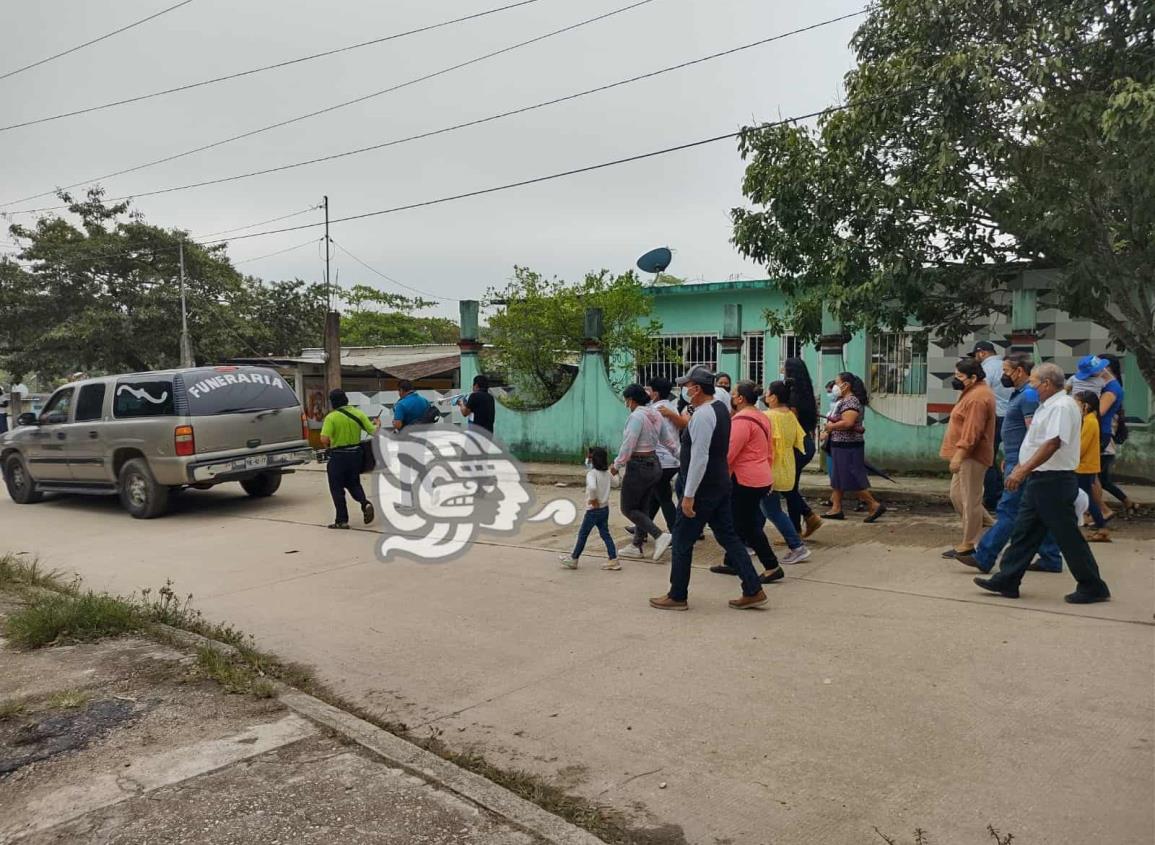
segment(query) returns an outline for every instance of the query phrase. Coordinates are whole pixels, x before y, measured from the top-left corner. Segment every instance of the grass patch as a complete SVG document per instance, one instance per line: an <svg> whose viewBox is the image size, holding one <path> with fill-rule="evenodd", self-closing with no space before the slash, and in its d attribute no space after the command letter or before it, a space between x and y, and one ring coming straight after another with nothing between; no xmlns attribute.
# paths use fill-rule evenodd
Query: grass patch
<svg viewBox="0 0 1155 845"><path fill-rule="evenodd" d="M0 701L0 722L17 717L25 711L26 707L26 702L21 699L9 699L11 700Z"/></svg>
<svg viewBox="0 0 1155 845"><path fill-rule="evenodd" d="M53 590L59 592L73 593L77 591L76 582L65 578L62 574L55 570L44 570L36 559L27 560L21 556L13 554L0 555L0 589L21 592L28 588L40 588Z"/></svg>
<svg viewBox="0 0 1155 845"><path fill-rule="evenodd" d="M52 695L47 699L43 703L38 709L63 710L80 708L93 699L91 693L83 690L66 690Z"/></svg>
<svg viewBox="0 0 1155 845"><path fill-rule="evenodd" d="M202 646L197 651L197 668L202 675L212 679L229 693L251 695L257 698L271 698L276 696L276 689L270 681L262 677L246 662L234 659L210 647Z"/></svg>
<svg viewBox="0 0 1155 845"><path fill-rule="evenodd" d="M140 630L145 624L143 617L132 605L110 596L87 592L75 594L45 594L36 596L24 607L11 614L4 623L4 635L17 647L36 648L56 643L90 641Z"/></svg>

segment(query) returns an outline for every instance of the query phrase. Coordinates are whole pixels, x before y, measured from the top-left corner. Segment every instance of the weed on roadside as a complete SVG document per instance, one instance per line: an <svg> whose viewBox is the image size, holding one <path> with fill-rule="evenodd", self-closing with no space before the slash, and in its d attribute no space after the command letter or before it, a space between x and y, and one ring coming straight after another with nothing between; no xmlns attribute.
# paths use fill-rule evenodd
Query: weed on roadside
<svg viewBox="0 0 1155 845"><path fill-rule="evenodd" d="M214 680L225 690L230 693L251 695L257 698L271 698L276 696L276 689L270 681L259 676L249 664L239 661L208 646L203 646L197 649L197 670L203 675Z"/></svg>
<svg viewBox="0 0 1155 845"><path fill-rule="evenodd" d="M231 625L211 622L205 619L202 612L193 606L193 594L189 594L182 599L176 593L173 582L169 579L154 594L151 588L144 589L125 600L136 606L149 621L196 633L211 639L241 648L251 646L252 638Z"/></svg>
<svg viewBox="0 0 1155 845"><path fill-rule="evenodd" d="M76 581L67 579L64 575L55 570L46 570L41 567L38 560L34 559L29 560L14 554L0 555L0 589L19 591L28 588L43 588L60 592L73 593L77 591Z"/></svg>
<svg viewBox="0 0 1155 845"><path fill-rule="evenodd" d="M42 706L37 709L59 710L78 709L92 700L92 694L84 690L66 690L54 694L44 701Z"/></svg>
<svg viewBox="0 0 1155 845"><path fill-rule="evenodd" d="M146 621L135 608L120 599L91 592L74 594L44 594L33 597L27 605L9 615L4 624L4 635L18 648L39 648L53 643L90 641L141 630Z"/></svg>
<svg viewBox="0 0 1155 845"><path fill-rule="evenodd" d="M999 845L1011 845L1015 838L1013 834L1002 835L993 825L988 824L987 831L990 837ZM932 841L926 831L917 827L914 832L913 845L931 845ZM901 845L899 840L884 833L875 825L874 832L888 845Z"/></svg>
<svg viewBox="0 0 1155 845"><path fill-rule="evenodd" d="M26 703L23 699L11 699L9 700L0 701L0 722L17 717L25 711Z"/></svg>

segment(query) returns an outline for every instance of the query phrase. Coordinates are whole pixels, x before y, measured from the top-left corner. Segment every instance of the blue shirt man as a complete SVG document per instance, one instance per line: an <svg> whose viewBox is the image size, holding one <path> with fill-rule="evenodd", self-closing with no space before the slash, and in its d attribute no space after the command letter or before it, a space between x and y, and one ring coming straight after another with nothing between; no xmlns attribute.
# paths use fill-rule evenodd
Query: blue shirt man
<svg viewBox="0 0 1155 845"><path fill-rule="evenodd" d="M1003 387L1009 381L1012 385L1002 424L1002 440L1005 457L1003 472L1007 477L1019 463L1019 452L1039 403L1039 395L1029 384L1030 371L1033 367L1032 357L1026 353L1013 353L1004 360L999 378ZM1014 491L1003 489L996 508L996 522L983 536L972 555L962 555L957 558L960 562L988 573L992 570L1010 537L1017 517L1024 489L1020 487ZM1062 572L1062 559L1060 549L1049 533L1039 549L1039 558L1030 567L1038 571Z"/></svg>
<svg viewBox="0 0 1155 845"><path fill-rule="evenodd" d="M430 421L427 419L431 407L430 403L416 392L411 381L402 379L398 384L398 389L401 397L393 408L393 426L394 430L400 430L409 425Z"/></svg>

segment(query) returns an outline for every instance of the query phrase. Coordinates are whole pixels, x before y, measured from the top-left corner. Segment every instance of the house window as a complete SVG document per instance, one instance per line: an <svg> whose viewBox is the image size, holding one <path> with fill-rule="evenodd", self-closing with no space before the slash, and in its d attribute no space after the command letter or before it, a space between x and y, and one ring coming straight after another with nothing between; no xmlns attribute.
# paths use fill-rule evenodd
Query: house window
<svg viewBox="0 0 1155 845"><path fill-rule="evenodd" d="M803 354L803 344L800 338L792 334L787 334L780 337L780 352L779 361L782 362L789 358L801 358Z"/></svg>
<svg viewBox="0 0 1155 845"><path fill-rule="evenodd" d="M742 358L743 362L743 378L753 381L756 385L763 386L765 355L765 338L762 332L746 334L744 338Z"/></svg>
<svg viewBox="0 0 1155 845"><path fill-rule="evenodd" d="M871 337L870 354L870 392L893 395L925 395L927 388L927 334L920 331L875 334Z"/></svg>
<svg viewBox="0 0 1155 845"><path fill-rule="evenodd" d="M640 383L645 384L653 377L664 377L672 380L682 375L692 366L702 365L716 371L717 363L717 337L712 335L681 335L679 336L664 336L657 339L657 346L653 359L642 363L638 366L638 375Z"/></svg>

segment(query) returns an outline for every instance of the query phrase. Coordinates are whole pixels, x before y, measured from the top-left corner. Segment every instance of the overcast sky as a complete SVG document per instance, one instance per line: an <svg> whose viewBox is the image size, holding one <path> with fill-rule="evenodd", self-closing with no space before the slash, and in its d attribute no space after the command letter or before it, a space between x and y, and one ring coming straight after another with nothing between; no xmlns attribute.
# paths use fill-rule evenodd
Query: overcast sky
<svg viewBox="0 0 1155 845"><path fill-rule="evenodd" d="M839 101L842 77L853 63L847 44L859 19L854 19L689 69L501 121L342 160L138 201L149 222L207 234L299 211L329 195L333 218L474 190L637 154L735 130L744 124L814 111ZM446 297L474 298L508 278L515 263L571 280L592 269L625 270L647 249L667 244L677 252L670 272L696 280L762 277L759 267L741 258L730 243L729 210L740 201L742 165L731 141L489 196L335 225L332 239L395 279ZM861 0L658 0L642 7L418 85L287 127L104 182L112 197L229 175L429 131L614 81L857 10ZM375 91L628 4L628 0L544 0L522 8L276 71L47 124L0 132L0 203L172 154ZM271 63L504 5L512 0L325 0L196 0L174 12L64 58L0 81L0 124L4 125ZM176 0L42 0L0 3L0 74L158 11ZM265 278L322 278L319 248L314 245L240 266ZM229 250L236 262L320 238L319 229L234 241ZM335 261L340 281L392 288L337 251ZM429 312L456 316L456 303L448 302ZM319 212L267 227L320 220Z"/></svg>

